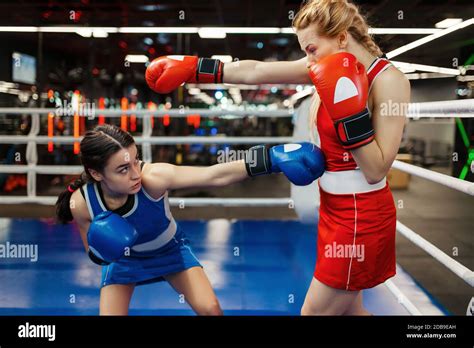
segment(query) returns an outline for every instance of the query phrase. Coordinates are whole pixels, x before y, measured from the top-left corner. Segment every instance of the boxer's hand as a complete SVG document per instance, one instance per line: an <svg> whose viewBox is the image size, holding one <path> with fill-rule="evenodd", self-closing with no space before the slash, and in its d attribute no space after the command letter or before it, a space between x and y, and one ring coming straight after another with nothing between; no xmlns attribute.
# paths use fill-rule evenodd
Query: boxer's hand
<svg viewBox="0 0 474 348"><path fill-rule="evenodd" d="M95 216L90 225L87 236L89 247L89 256L93 262L102 265L106 265L119 259L123 256L127 248L131 248L138 238L138 234L134 227L125 219L119 215L110 211L106 211Z"/></svg>
<svg viewBox="0 0 474 348"><path fill-rule="evenodd" d="M279 145L269 148L265 145L261 145L253 147L249 150L245 160L247 172L250 176L254 176L266 174L283 172L285 175L293 184L301 186L308 185L321 176L324 172L324 156L322 152L315 144L305 142L291 144Z"/></svg>
<svg viewBox="0 0 474 348"><path fill-rule="evenodd" d="M199 58L195 56L175 56L164 56L157 58L150 63L146 70L145 76L148 86L155 92L164 94L172 92L182 84L186 82L197 83L222 83L223 79L223 64L219 59Z"/></svg>
<svg viewBox="0 0 474 348"><path fill-rule="evenodd" d="M335 126L337 135L342 144L345 149L354 149L365 145L374 140L374 131L367 106L368 90L368 80L364 66L356 60L355 56L346 52L342 52L325 57L311 67L309 71L310 77L315 85L322 102L333 121Z"/></svg>

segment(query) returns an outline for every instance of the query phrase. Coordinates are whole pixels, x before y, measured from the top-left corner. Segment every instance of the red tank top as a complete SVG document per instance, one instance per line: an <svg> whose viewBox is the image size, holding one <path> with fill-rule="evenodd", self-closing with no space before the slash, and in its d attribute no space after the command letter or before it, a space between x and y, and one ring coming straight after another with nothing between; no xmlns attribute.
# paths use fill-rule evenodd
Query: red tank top
<svg viewBox="0 0 474 348"><path fill-rule="evenodd" d="M336 134L333 122L323 104L320 104L317 114L316 123L318 133L320 138L321 148L325 156L325 165L327 171L338 171L353 170L357 168L357 165L350 151L343 148ZM388 60L381 58L377 58L370 66L367 72L369 87L369 94L373 82L379 74L391 66L391 64Z"/></svg>

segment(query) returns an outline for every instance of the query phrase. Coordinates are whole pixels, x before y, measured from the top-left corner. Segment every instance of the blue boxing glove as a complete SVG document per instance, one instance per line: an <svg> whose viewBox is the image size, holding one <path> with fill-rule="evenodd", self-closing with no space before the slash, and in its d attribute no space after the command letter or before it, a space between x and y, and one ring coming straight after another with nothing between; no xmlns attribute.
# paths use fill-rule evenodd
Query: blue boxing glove
<svg viewBox="0 0 474 348"><path fill-rule="evenodd" d="M127 249L131 248L138 238L138 234L134 227L124 218L110 211L104 211L95 216L90 225L87 236L89 247L88 255L94 263L101 265L106 265L119 259L124 255Z"/></svg>
<svg viewBox="0 0 474 348"><path fill-rule="evenodd" d="M273 173L283 172L286 176L293 184L301 186L308 185L321 176L324 172L324 156L321 150L314 144L307 142L287 144L270 147L263 145L256 146L249 149L245 161L247 172L249 176L255 176Z"/></svg>

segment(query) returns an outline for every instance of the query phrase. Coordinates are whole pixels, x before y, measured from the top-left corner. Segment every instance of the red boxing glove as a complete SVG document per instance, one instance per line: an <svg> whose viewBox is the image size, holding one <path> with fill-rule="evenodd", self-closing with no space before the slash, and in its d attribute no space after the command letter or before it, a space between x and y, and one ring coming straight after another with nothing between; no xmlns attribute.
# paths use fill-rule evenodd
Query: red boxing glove
<svg viewBox="0 0 474 348"><path fill-rule="evenodd" d="M369 112L367 108L368 90L368 80L364 66L356 60L355 56L346 52L342 52L325 57L316 64L312 65L309 72L310 77L315 86L323 104L327 110L334 123L337 135L342 144L345 149L355 149L374 141L374 131Z"/></svg>
<svg viewBox="0 0 474 348"><path fill-rule="evenodd" d="M169 93L177 88L182 84L186 82L197 83L222 83L223 79L223 64L219 59L199 58L195 56L176 56L164 56L154 59L149 65L146 70L145 76L148 86L155 92L164 94Z"/></svg>

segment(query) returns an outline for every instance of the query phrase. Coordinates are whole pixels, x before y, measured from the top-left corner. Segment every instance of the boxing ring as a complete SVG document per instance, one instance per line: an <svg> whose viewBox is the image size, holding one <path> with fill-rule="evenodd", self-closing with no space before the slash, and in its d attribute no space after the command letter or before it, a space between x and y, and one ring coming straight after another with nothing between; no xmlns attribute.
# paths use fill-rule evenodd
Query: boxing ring
<svg viewBox="0 0 474 348"><path fill-rule="evenodd" d="M170 197L170 205L180 207L286 207L294 210L301 220L232 220L222 219L177 221L186 233L196 255L205 268L225 314L230 315L299 315L306 291L311 281L316 257L316 221L306 222L305 216L317 216L318 201L308 209L301 190L292 188L290 197L276 198L192 198ZM76 225L58 225L51 219L22 219L0 218L0 243L37 245L37 261L6 257L0 264L0 315L98 315L100 269L87 258ZM55 203L57 196L37 196L36 174L72 175L82 173L82 166L38 165L37 144L71 144L80 142L81 136L39 136L40 116L53 114L56 109L0 108L0 114L31 115L31 130L26 136L0 136L0 144L26 144L26 165L0 165L0 173L27 174L27 196L1 196L1 204L15 204L32 203L51 205ZM141 136L135 136L136 143L141 146L143 160L150 163L152 158L151 145L202 144L240 144L279 143L298 141L293 137L153 137L150 116L185 117L192 114L199 114L203 117L214 117L223 115L269 117L294 117L292 110L261 111L257 110L177 110L99 110L104 117L119 117L125 115L135 115L143 118L143 130ZM401 267L397 264L397 275L379 286L364 291L364 306L375 315L445 315L449 313ZM194 313L166 282L136 287L130 307L130 315L186 315ZM397 220L397 232L427 253L473 288L474 272L451 257L408 227ZM474 100L421 103L410 105L408 118L441 117L474 117ZM394 161L394 168L474 197L474 183L465 181L399 161ZM311 196L316 188L314 183L307 190Z"/></svg>

